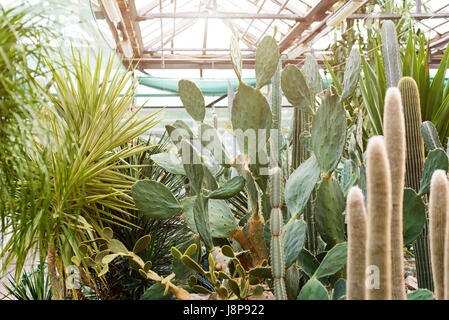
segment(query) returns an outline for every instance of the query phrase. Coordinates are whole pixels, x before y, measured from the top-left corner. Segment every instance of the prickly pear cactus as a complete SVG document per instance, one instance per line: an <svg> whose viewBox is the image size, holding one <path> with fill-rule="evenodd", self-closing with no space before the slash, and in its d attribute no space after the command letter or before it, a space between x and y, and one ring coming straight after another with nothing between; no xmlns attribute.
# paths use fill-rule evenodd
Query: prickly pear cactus
<svg viewBox="0 0 449 320"><path fill-rule="evenodd" d="M178 92L181 100L186 110L193 119L197 121L202 122L204 119L206 111L205 108L205 101L200 89L196 85L194 82L187 80L180 80L178 83Z"/></svg>
<svg viewBox="0 0 449 320"><path fill-rule="evenodd" d="M336 92L335 88L331 87L326 92L325 96L321 105L316 114L314 115L312 123L312 145L313 149L321 168L322 173L328 177L336 167L342 155L346 141L346 127L347 129L345 111Z"/></svg>
<svg viewBox="0 0 449 320"><path fill-rule="evenodd" d="M305 112L313 114L313 98L304 76L300 70L294 65L287 65L283 70L281 76L281 87L283 92L287 99L293 106L298 108Z"/></svg>
<svg viewBox="0 0 449 320"><path fill-rule="evenodd" d="M265 36L262 40L257 48L256 53L256 57L255 70L257 86L258 90L268 83L272 78L278 66L278 62L280 57L279 48L276 41L273 37L269 36Z"/></svg>

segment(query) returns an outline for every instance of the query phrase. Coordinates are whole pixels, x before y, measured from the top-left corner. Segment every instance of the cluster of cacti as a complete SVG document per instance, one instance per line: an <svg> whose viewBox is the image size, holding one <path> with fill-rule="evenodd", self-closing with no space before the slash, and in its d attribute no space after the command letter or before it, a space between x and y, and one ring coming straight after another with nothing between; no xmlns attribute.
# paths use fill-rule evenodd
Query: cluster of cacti
<svg viewBox="0 0 449 320"><path fill-rule="evenodd" d="M198 249L197 245L193 243L182 253L174 247L171 249L173 257L181 262L184 266L193 271L196 275L190 275L188 282L189 286L197 293L209 294L211 299L218 298L226 300L246 299L250 297L257 297L262 295L264 291L263 286L259 285L260 279L252 273L248 273L244 268L231 247L226 245L217 251L230 261L225 263L228 267L219 266L220 270L218 272L217 256L213 257L213 253L209 253L208 258L208 270L206 270L191 257ZM198 275L207 278L213 286L213 292L204 287L198 284ZM223 269L231 269L226 273Z"/></svg>
<svg viewBox="0 0 449 320"><path fill-rule="evenodd" d="M188 291L172 283L175 274L174 273L166 277L162 277L155 272L151 270L152 265L151 261L144 262L138 254L150 245L151 239L149 235L144 236L137 240L132 251L129 251L121 241L113 238L113 230L107 227L102 230L102 237L98 238L94 241L94 245L86 245L91 243L81 244L80 251L83 256L73 256L71 260L77 266L83 265L86 267L94 269L97 273L98 277L104 276L109 270L109 264L118 257L127 258L129 259L130 268L137 270L145 279L149 279L161 286L165 288L164 295L169 291L178 299L183 300L188 300L190 296Z"/></svg>
<svg viewBox="0 0 449 320"><path fill-rule="evenodd" d="M385 137L376 136L369 140L367 151L367 213L365 213L363 196L358 188L350 191L347 201L348 205L348 221L349 243L348 266L348 299L405 299L405 290L403 272L402 208L402 199L405 169L405 135L403 110L399 89L392 88L387 91L385 100L384 123ZM370 279L366 278L368 272Z"/></svg>
<svg viewBox="0 0 449 320"><path fill-rule="evenodd" d="M424 151L416 148L423 145L416 112L417 90L412 78L404 78L399 81L398 88L389 88L385 98L384 121L384 137L374 137L369 140L367 154L367 213L364 212L363 195L358 188L351 190L347 198L349 251L348 256L348 299L392 299L401 300L406 299L404 280L404 245L413 241L421 234L425 223L425 205L422 198L428 193L432 175L440 169L447 171L447 156L440 148L431 151L424 163ZM444 199L440 197L444 192L440 190L439 200L435 200L438 193L431 197L430 209L431 223L431 238L433 279L442 285L444 243L443 236L445 227L441 207L438 207L437 201L442 200L442 207L446 205ZM439 146L439 140L430 124L424 122L422 129L428 145ZM410 170L422 177L412 189L407 188L406 170ZM441 297L441 290L436 290L436 297ZM418 164L417 158L425 164ZM435 179L435 185L442 181ZM409 145L413 149L408 152ZM439 176L446 176L440 172ZM411 179L417 179L410 175Z"/></svg>
<svg viewBox="0 0 449 320"><path fill-rule="evenodd" d="M386 93L384 113L384 138L373 137L368 144L366 169L363 155L366 136L362 112L350 100L356 90L361 68L361 59L358 47L351 50L342 84L337 79L325 89L316 61L309 55L302 69L292 65L282 66L277 45L272 37L265 37L256 51L256 88L242 82L241 57L237 39L234 34L231 44L231 60L240 83L232 103L231 115L232 131L240 154L230 154L220 139L216 126L205 123L206 109L202 92L192 81L184 80L179 81L179 94L186 110L199 125L197 135L181 119L166 128L181 158L168 154L157 155L153 160L168 171L186 177L186 197L179 201L162 183L146 180L136 182L131 194L140 211L153 218L164 219L178 215L186 221L196 240L186 248L172 248L176 280L188 283L189 291L207 294L213 299L243 299L261 294L265 290L273 290L276 299L383 299L406 299L403 257L405 244L411 243L421 234L425 221L425 195L429 192L431 175L438 168L447 170L447 156L441 149L433 127L425 122L422 127L426 144L433 147L424 163L419 117L415 114L416 90L406 77ZM280 149L284 139L281 127L281 90L294 109L292 164L293 172L289 172L289 150L285 153ZM247 215L235 216L228 203L241 193L247 196ZM261 89L272 79L271 106ZM249 144L241 136L253 130L257 146ZM201 260L202 243L205 247L207 268ZM396 72L391 72L391 81L395 83ZM367 208L365 213L364 194L367 193ZM219 255L227 256L223 263Z"/></svg>

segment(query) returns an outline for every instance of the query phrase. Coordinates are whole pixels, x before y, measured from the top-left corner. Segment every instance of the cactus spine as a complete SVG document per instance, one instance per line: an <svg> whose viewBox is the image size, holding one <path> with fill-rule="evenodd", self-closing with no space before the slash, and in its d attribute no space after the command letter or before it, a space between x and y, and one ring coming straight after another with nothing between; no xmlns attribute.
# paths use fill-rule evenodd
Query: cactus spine
<svg viewBox="0 0 449 320"><path fill-rule="evenodd" d="M391 245L391 258L394 263L392 263L392 298L396 300L406 300L404 280L403 249L403 195L406 159L406 145L404 117L400 92L397 88L389 88L386 94L384 112L384 134L390 168L390 175L392 191Z"/></svg>
<svg viewBox="0 0 449 320"><path fill-rule="evenodd" d="M375 284L372 288L368 288L367 294L368 300L388 300L392 298L391 285L391 243L390 239L391 231L391 193L390 170L384 141L382 137L377 136L370 139L367 148L367 181L368 235L367 247L368 249L367 264L368 268L372 268L376 276L374 280Z"/></svg>
<svg viewBox="0 0 449 320"><path fill-rule="evenodd" d="M365 276L366 264L366 254L367 220L364 204L364 198L361 189L357 187L354 187L349 191L347 200L348 220L348 235L347 280L347 300L365 300L366 298Z"/></svg>
<svg viewBox="0 0 449 320"><path fill-rule="evenodd" d="M409 77L403 77L399 82L398 87L401 93L403 105L406 130L406 148L407 152L406 163L406 168L405 187L409 187L418 192L420 187L420 183L424 161L425 160L424 145L420 127L422 122L420 105L419 92L415 80ZM433 291L432 272L430 264L430 254L429 243L427 234L428 226L426 223L421 234L415 242L415 253L417 273L418 284L420 288L426 288Z"/></svg>
<svg viewBox="0 0 449 320"><path fill-rule="evenodd" d="M435 297L438 301L444 299L446 289L444 288L445 280L445 233L447 228L446 221L446 217L448 213L449 205L448 193L449 189L446 173L442 170L436 170L432 176L431 183L429 203L429 231L431 254L431 261L433 277L435 289Z"/></svg>

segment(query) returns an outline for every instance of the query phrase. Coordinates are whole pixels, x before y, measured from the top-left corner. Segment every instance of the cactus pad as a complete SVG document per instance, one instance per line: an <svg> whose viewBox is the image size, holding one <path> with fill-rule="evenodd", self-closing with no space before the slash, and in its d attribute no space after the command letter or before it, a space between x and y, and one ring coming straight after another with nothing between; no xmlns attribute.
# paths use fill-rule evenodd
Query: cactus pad
<svg viewBox="0 0 449 320"><path fill-rule="evenodd" d="M346 141L346 118L345 111L334 88L330 87L326 92L326 94L319 109L313 118L312 125L312 147L315 154L320 165L321 169L324 174L329 175L337 166L343 152Z"/></svg>
<svg viewBox="0 0 449 320"><path fill-rule="evenodd" d="M270 36L265 36L257 47L256 54L255 70L257 86L258 89L262 88L265 85L271 80L277 69L280 56L279 49L275 39Z"/></svg>
<svg viewBox="0 0 449 320"><path fill-rule="evenodd" d="M313 110L312 107L313 103L313 99L312 94L307 84L307 82L302 72L294 65L289 64L283 70L281 74L281 87L283 92L287 99L293 106L298 108L307 113L313 114Z"/></svg>
<svg viewBox="0 0 449 320"><path fill-rule="evenodd" d="M165 219L170 218L180 213L181 207L178 201L167 187L159 182L147 180L142 180L135 183L132 188L131 193L137 207L143 214L155 219Z"/></svg>
<svg viewBox="0 0 449 320"><path fill-rule="evenodd" d="M180 80L178 83L178 93L184 106L186 110L189 114L194 120L202 122L204 119L206 110L205 109L205 103L204 98L201 91L194 82L187 80Z"/></svg>

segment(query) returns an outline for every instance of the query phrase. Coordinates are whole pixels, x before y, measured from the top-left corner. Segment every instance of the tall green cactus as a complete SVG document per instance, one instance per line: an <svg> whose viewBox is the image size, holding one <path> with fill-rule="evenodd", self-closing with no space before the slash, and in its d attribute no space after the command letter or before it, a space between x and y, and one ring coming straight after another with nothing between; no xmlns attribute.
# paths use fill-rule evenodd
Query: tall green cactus
<svg viewBox="0 0 449 320"><path fill-rule="evenodd" d="M401 93L403 105L406 130L406 148L407 152L405 186L414 190L418 193L420 189L420 184L425 157L423 140L421 130L421 124L422 120L418 87L414 79L409 77L404 77L399 81L398 86ZM430 262L430 250L427 232L428 228L428 223L426 223L421 234L415 242L415 254L417 273L418 287L433 290L432 272Z"/></svg>
<svg viewBox="0 0 449 320"><path fill-rule="evenodd" d="M404 116L400 92L397 88L389 88L386 94L384 112L384 134L388 157L390 168L390 175L392 190L392 208L391 231L391 258L394 262L392 265L392 298L396 300L406 300L404 278L403 249L403 195L406 159L406 142Z"/></svg>
<svg viewBox="0 0 449 320"><path fill-rule="evenodd" d="M445 250L445 235L447 227L447 215L449 212L449 201L448 197L449 187L448 180L446 176L446 172L442 170L437 170L432 174L429 202L429 231L431 254L431 260L433 277L435 288L435 297L437 300L441 300L445 298L445 275L445 271L448 272L449 270L445 270L445 255L447 255L447 250Z"/></svg>
<svg viewBox="0 0 449 320"><path fill-rule="evenodd" d="M347 199L348 229L347 283L347 300L366 300L366 289L365 285L366 277L366 255L367 219L364 202L364 198L361 189L357 187L352 187L349 192Z"/></svg>
<svg viewBox="0 0 449 320"><path fill-rule="evenodd" d="M395 24L391 21L388 20L383 23L381 32L382 40L382 44L385 67L386 80L387 84L387 88L396 87L402 75L400 60L400 54Z"/></svg>
<svg viewBox="0 0 449 320"><path fill-rule="evenodd" d="M282 169L278 166L276 166L272 169L270 182L271 190L271 195L270 202L272 207L270 217L271 247L271 255L272 273L274 281L274 290L275 298L279 300L286 300L287 296L285 284L285 260L283 244L281 236L282 234L283 219L282 214L282 196L283 192L282 187Z"/></svg>
<svg viewBox="0 0 449 320"><path fill-rule="evenodd" d="M385 143L382 137L376 136L369 140L367 150L367 204L368 218L367 267L372 267L374 281L373 286L367 288L367 298L370 300L388 300L392 298L391 277L391 211L392 207L391 202L391 192L390 171Z"/></svg>

